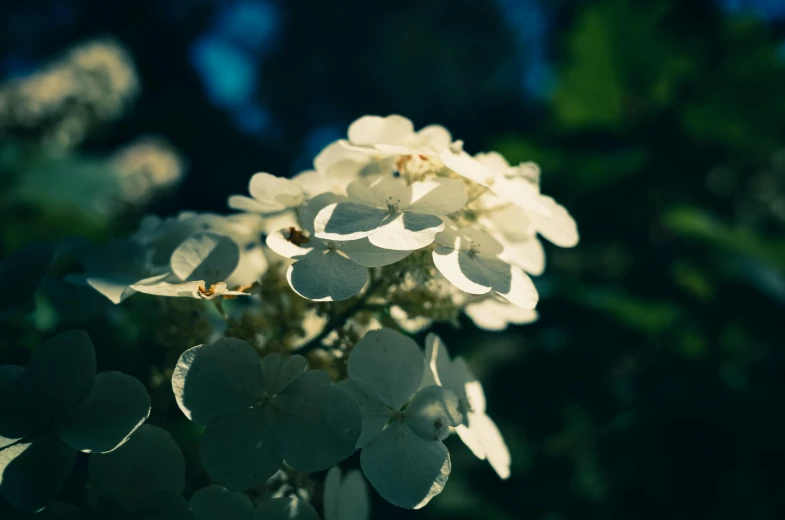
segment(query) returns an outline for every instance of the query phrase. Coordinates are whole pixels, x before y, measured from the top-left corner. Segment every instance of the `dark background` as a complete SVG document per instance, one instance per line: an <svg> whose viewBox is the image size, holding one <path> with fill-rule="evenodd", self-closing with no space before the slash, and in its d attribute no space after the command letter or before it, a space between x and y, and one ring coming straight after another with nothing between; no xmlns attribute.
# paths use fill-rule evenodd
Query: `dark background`
<svg viewBox="0 0 785 520"><path fill-rule="evenodd" d="M785 2L781 0L584 0L397 0L393 2L342 0L142 0L126 1L8 0L0 8L0 95L77 44L110 37L125 47L137 71L139 94L116 117L96 119L79 142L54 146L45 138L60 116L21 125L0 105L0 255L9 253L29 242L78 236L101 242L129 234L145 212L170 215L183 209L225 212L227 195L245 192L250 174L261 170L288 177L306 168L323 145L344 135L349 122L364 114L403 113L419 127L438 122L465 141L468 152L497 149L512 161L535 160L543 167L542 190L568 207L580 226L582 242L570 251L547 246L548 270L536 281L542 295L539 323L494 334L477 330L465 319L460 329L436 326L453 351L466 355L485 383L490 415L498 422L513 454L513 476L503 483L454 438L449 441L454 468L445 492L419 513L402 512L373 495L372 518L595 519L785 519ZM86 295L66 295L46 290L34 314L2 324L0 363L24 363L31 350L54 331L80 326L91 332L102 367L127 371L147 381L155 400L151 423L167 426L190 456L198 442L159 381L183 349L194 345L206 325L191 302L169 310L188 322L193 338L169 333L156 304L140 297L111 310ZM110 203L111 212L92 207L107 191L94 174L112 170L112 153L141 135L156 135L175 149L186 170L180 183L139 204ZM80 462L59 499L83 505L84 461ZM191 459L187 495L204 482L196 462Z"/></svg>

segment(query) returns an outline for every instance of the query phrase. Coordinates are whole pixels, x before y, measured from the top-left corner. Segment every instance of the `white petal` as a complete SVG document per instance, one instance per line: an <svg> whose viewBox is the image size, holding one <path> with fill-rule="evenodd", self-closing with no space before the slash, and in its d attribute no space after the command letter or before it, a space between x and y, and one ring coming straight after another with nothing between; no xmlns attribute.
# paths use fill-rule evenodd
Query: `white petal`
<svg viewBox="0 0 785 520"><path fill-rule="evenodd" d="M531 217L534 228L544 237L554 244L561 247L574 247L579 241L579 236L576 223L567 210L562 206L558 204L550 197L542 196L541 201L549 208L549 217L538 214L532 214Z"/></svg>
<svg viewBox="0 0 785 520"><path fill-rule="evenodd" d="M202 298L200 289L205 289L206 283L204 280L191 281L193 282L177 283L161 282L149 285L139 285L135 284L130 287L137 292L158 296L175 297L189 297L198 299Z"/></svg>
<svg viewBox="0 0 785 520"><path fill-rule="evenodd" d="M387 428L373 443L363 449L361 455L361 466L366 477L371 484L384 499L396 506L412 509L419 509L442 491L450 474L451 466L448 450L441 441L424 441L404 424L396 423Z"/></svg>
<svg viewBox="0 0 785 520"><path fill-rule="evenodd" d="M413 189L402 179L384 175L369 179L364 179L351 183L347 188L347 194L350 200L367 205L379 208L387 208L389 204L399 205L403 207L407 206L411 203L413 195Z"/></svg>
<svg viewBox="0 0 785 520"><path fill-rule="evenodd" d="M435 265L445 278L458 288L470 294L485 294L491 290L491 283L475 257L470 256L467 252L440 246L433 251L432 256Z"/></svg>
<svg viewBox="0 0 785 520"><path fill-rule="evenodd" d="M244 341L234 338L224 338L212 344L197 346L187 350L180 357L172 375L172 387L179 406L185 415L191 420L199 424L207 424L213 419L226 414L246 409L263 399L265 395L259 358L255 349Z"/></svg>
<svg viewBox="0 0 785 520"><path fill-rule="evenodd" d="M463 443L468 447L475 457L481 460L486 460L486 452L480 440L476 437L475 433L470 430L468 426L464 425L460 425L456 428L456 432Z"/></svg>
<svg viewBox="0 0 785 520"><path fill-rule="evenodd" d="M534 310L521 308L510 303L500 301L495 298L488 298L478 302L467 305L464 311L472 320L476 326L485 330L494 331L498 331L505 330L509 324L525 324L535 322L538 317L538 313Z"/></svg>
<svg viewBox="0 0 785 520"><path fill-rule="evenodd" d="M534 309L538 302L539 296L531 279L519 267L510 265L500 260L478 257L478 262L494 291L515 305L525 309Z"/></svg>
<svg viewBox="0 0 785 520"><path fill-rule="evenodd" d="M233 195L228 198L228 207L235 210L259 213L270 213L280 211L280 205L276 203L264 203L253 198L240 195Z"/></svg>
<svg viewBox="0 0 785 520"><path fill-rule="evenodd" d="M368 278L368 273L366 268L334 251L312 254L292 264L287 271L287 279L291 287L300 295L306 298L317 301L341 301L352 297L359 293L367 282Z"/></svg>
<svg viewBox="0 0 785 520"><path fill-rule="evenodd" d="M304 196L301 186L296 182L289 179L279 177L266 173L258 173L253 175L249 183L249 191L252 197L267 207L272 211L280 211L300 205Z"/></svg>
<svg viewBox="0 0 785 520"><path fill-rule="evenodd" d="M312 235L314 232L314 223L319 212L327 206L341 202L349 202L347 197L341 196L334 193L323 193L311 199L298 210L298 219L302 226L303 230Z"/></svg>
<svg viewBox="0 0 785 520"><path fill-rule="evenodd" d="M131 435L147 418L150 412L150 398L143 384L134 377L115 371L109 371L97 374L91 392L85 401L68 415L60 427L61 439L74 449L89 453L94 452L103 453L112 451L126 442Z"/></svg>
<svg viewBox="0 0 785 520"><path fill-rule="evenodd" d="M423 181L414 182L411 186L412 193L410 202L407 207L409 211L442 216L457 212L463 208L467 200L464 184L460 180L445 178L434 178Z"/></svg>
<svg viewBox="0 0 785 520"><path fill-rule="evenodd" d="M444 229L444 224L441 218L433 215L413 213L398 213L380 225L376 231L369 235L369 241L378 247L392 250L409 251L420 249L433 243L436 234Z"/></svg>
<svg viewBox="0 0 785 520"><path fill-rule="evenodd" d="M321 246L321 240L312 238L303 243L304 247L298 245L290 241L293 232L298 231L294 228L286 228L274 232L267 236L266 243L269 248L277 254L286 258L302 258L315 249L308 244L314 244L319 243Z"/></svg>
<svg viewBox="0 0 785 520"><path fill-rule="evenodd" d="M379 267L395 263L410 255L412 251L406 250L402 251L380 248L374 245L366 238L338 244L339 250L345 254L352 260L366 267Z"/></svg>
<svg viewBox="0 0 785 520"><path fill-rule="evenodd" d="M353 398L347 393L331 384L327 373L319 370L310 370L293 382L271 402L271 412L276 423L277 440L281 454L286 462L295 469L306 472L311 472L323 470L347 458L353 453L361 431L361 418L359 409Z"/></svg>
<svg viewBox="0 0 785 520"><path fill-rule="evenodd" d="M414 340L394 330L386 329L369 331L353 348L349 357L348 370L350 380L357 382L374 391L386 406L398 411L412 396L420 385L424 368L423 355Z"/></svg>
<svg viewBox="0 0 785 520"><path fill-rule="evenodd" d="M479 440L482 445L487 459L500 478L507 479L510 475L510 469L511 459L509 451L500 432L495 424L488 416L483 413L474 413L469 415L469 429L475 438Z"/></svg>
<svg viewBox="0 0 785 520"><path fill-rule="evenodd" d="M371 146L379 143L394 144L402 144L414 134L414 128L412 122L407 118L397 115L391 115L386 117L374 116L364 116L356 120L349 126L348 133L348 137L350 142L355 145L367 145Z"/></svg>
<svg viewBox="0 0 785 520"><path fill-rule="evenodd" d="M531 275L536 276L542 274L545 268L545 253L539 238L533 237L523 242L506 244L504 251L499 257L507 262L518 266Z"/></svg>
<svg viewBox="0 0 785 520"><path fill-rule="evenodd" d="M519 178L509 179L499 175L490 185L491 192L525 210L544 215L549 217L550 211L549 206L543 201L537 186L523 179Z"/></svg>
<svg viewBox="0 0 785 520"><path fill-rule="evenodd" d="M193 494L189 503L190 510L195 520L251 520L254 512L253 504L245 494L238 492L231 491L219 485L211 485L197 491Z"/></svg>
<svg viewBox="0 0 785 520"><path fill-rule="evenodd" d="M90 276L84 277L84 282L91 287L109 299L112 303L119 304L129 297L138 292L130 287L133 285L147 285L159 282L169 276L171 273L164 273L159 275L142 279L132 276L122 276L100 277ZM74 277L67 280L73 283Z"/></svg>
<svg viewBox="0 0 785 520"><path fill-rule="evenodd" d="M276 442L274 423L266 407L261 406L233 413L211 420L202 437L200 447L200 457L205 470L212 479L231 489L242 490L262 484L280 468L281 458Z"/></svg>
<svg viewBox="0 0 785 520"><path fill-rule="evenodd" d="M412 145L417 148L425 148L436 152L440 152L447 149L452 142L452 138L450 132L442 126L438 125L429 125L419 130L412 140Z"/></svg>
<svg viewBox="0 0 785 520"><path fill-rule="evenodd" d="M384 223L388 220L389 211L355 203L340 203L328 205L317 214L314 222L315 235L320 238L335 240L353 240L367 237L372 234Z"/></svg>
<svg viewBox="0 0 785 520"><path fill-rule="evenodd" d="M497 177L495 173L463 151L457 153L449 149L441 152L440 157L445 166L456 173L473 181L484 186L488 186L494 183Z"/></svg>
<svg viewBox="0 0 785 520"><path fill-rule="evenodd" d="M383 430L393 415L393 411L389 406L385 405L381 398L370 388L360 381L355 381L350 378L339 383L338 386L348 392L358 405L361 414L362 422L362 429L356 445L357 448L362 448L375 439Z"/></svg>
<svg viewBox="0 0 785 520"><path fill-rule="evenodd" d="M493 151L485 153L479 153L474 156L475 160L492 171L503 173L511 169L509 162L500 153Z"/></svg>
<svg viewBox="0 0 785 520"><path fill-rule="evenodd" d="M239 262L239 247L231 238L207 232L194 234L177 247L172 254L171 261L172 272L184 281L206 280L212 283L225 280L235 269Z"/></svg>
<svg viewBox="0 0 785 520"><path fill-rule="evenodd" d="M185 484L185 463L182 453L171 435L161 428L149 425L142 425L124 445L110 453L91 455L88 460L88 470L90 485L103 488L117 501L129 509L148 498L152 494L164 491L169 491L179 494L183 491Z"/></svg>
<svg viewBox="0 0 785 520"><path fill-rule="evenodd" d="M293 381L299 377L306 371L308 367L306 359L302 356L296 355L285 357L278 353L270 353L261 360L261 369L265 390L270 397L278 394L287 388Z"/></svg>
<svg viewBox="0 0 785 520"><path fill-rule="evenodd" d="M463 415L459 409L459 403L458 398L453 391L443 387L434 385L426 387L418 391L404 412L404 421L416 434L425 440L432 441L442 441L450 434L450 427L455 427L463 422Z"/></svg>
<svg viewBox="0 0 785 520"><path fill-rule="evenodd" d="M294 496L289 496L268 500L260 503L257 507L252 520L320 520L317 513L311 504Z"/></svg>
<svg viewBox="0 0 785 520"><path fill-rule="evenodd" d="M443 341L433 333L427 335L425 344L426 348L425 355L428 367L436 383L452 390L461 399L466 399L464 385L467 380L464 372L457 367L450 358L449 354Z"/></svg>

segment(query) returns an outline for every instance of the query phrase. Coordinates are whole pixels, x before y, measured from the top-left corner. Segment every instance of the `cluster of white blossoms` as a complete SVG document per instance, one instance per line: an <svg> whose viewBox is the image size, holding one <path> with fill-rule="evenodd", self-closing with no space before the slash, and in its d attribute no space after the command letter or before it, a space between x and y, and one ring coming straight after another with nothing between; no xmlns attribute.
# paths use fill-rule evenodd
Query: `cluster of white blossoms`
<svg viewBox="0 0 785 520"><path fill-rule="evenodd" d="M511 457L500 431L487 414L483 389L462 358L451 359L441 339L429 333L423 350L405 333L419 332L436 320L453 321L462 310L481 328L496 330L536 320L538 293L530 277L544 272L545 259L539 235L564 248L578 244L577 226L566 210L540 191L538 167L530 162L512 166L498 153L470 154L440 125L416 130L407 118L364 116L350 125L347 139L330 144L315 158L314 169L288 179L258 172L250 179L249 194L229 197L229 206L241 212L228 216L187 212L165 220L148 216L134 235L84 254L82 272L67 275L68 282L91 287L117 305L136 293L214 301L227 326L207 343L184 350L170 378L177 404L187 419L204 428L198 454L207 477L215 483L183 499L183 457L167 432L146 424L115 452L90 458L91 507L108 518L152 516L171 518L316 519L320 497L324 520L365 520L370 515L365 478L381 497L396 506L415 509L424 506L446 486L452 463L444 440L455 432L476 457L487 461L502 480L510 476ZM40 394L63 409L36 422L25 423L12 395L29 379L16 367L0 367L0 491L5 497L35 480L22 474L47 460L50 449L26 465L25 447L45 440L66 450L105 452L118 448L148 415L150 399L119 372L96 377L93 387L119 393L96 398L76 375L58 379L54 367L35 361L27 371L55 381ZM54 483L47 477L38 496L8 500L22 509L34 511L52 503L74 460L72 454ZM320 493L301 483L312 473L330 469ZM243 320L233 319L220 301L242 297ZM351 469L344 478L337 466L358 450L362 473ZM97 428L96 411L106 414L105 429ZM7 261L8 266L24 265L23 257ZM64 389L70 384L80 385L76 394Z"/></svg>

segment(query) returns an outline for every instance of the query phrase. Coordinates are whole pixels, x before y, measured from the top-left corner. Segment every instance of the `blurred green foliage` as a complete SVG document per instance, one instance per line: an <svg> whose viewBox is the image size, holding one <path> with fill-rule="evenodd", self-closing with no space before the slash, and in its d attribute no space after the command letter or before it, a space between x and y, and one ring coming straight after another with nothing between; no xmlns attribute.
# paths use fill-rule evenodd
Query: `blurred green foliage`
<svg viewBox="0 0 785 520"><path fill-rule="evenodd" d="M537 283L542 295L539 323L494 334L443 324L436 329L456 353L466 354L486 385L490 415L497 420L513 452L513 478L501 483L453 439L449 443L455 467L445 492L418 517L559 520L665 518L776 519L785 517L785 376L785 63L780 46L785 33L778 23L724 14L711 1L609 0L552 3L551 43L556 80L552 94L544 100L521 99L508 77L513 42L492 2L404 2L396 9L364 2L323 3L303 0L294 3L279 46L266 63L262 92L281 121L280 142L259 144L229 130L223 117L205 105L203 120L217 141L210 147L195 134L200 114L178 121L185 104L159 115L142 98L135 123L60 156L6 140L0 147L0 183L30 183L39 169L61 177L89 178L120 137L144 130L140 118L173 140L196 167L177 194L152 205L153 210L222 209L223 197L242 190L252 168L274 171L291 165L317 112L345 122L361 114L399 111L421 125L439 121L467 140L470 150L497 149L511 161L534 160L542 165L544 189L571 210L581 228L582 244L571 250L548 249L548 271ZM124 370L147 382L153 396L152 422L170 429L192 461L199 435L178 413L166 380L178 354L205 336L210 314L207 308L162 309L156 300L138 296L118 309L89 303L89 295L42 289L37 312L31 318L7 320L0 342L0 363L22 362L45 335L75 325L88 328L104 367ZM139 207L99 218L75 202L61 208L61 189L29 188L47 195L34 201L4 187L0 196L0 246L7 253L33 241L73 234L99 239L126 234L138 220ZM156 69L140 55L141 73L158 101L171 100L168 87L145 73ZM410 518L375 499L373 518ZM201 468L189 466L189 491L207 483ZM70 479L66 495L80 497L84 468ZM221 144L221 132L235 141L229 157ZM193 80L178 61L170 74ZM91 187L68 183L78 194L92 196ZM192 37L202 12L178 39ZM131 52L148 52L129 35ZM155 321L163 315L177 317L167 326ZM63 314L64 306L91 312ZM185 58L166 50L162 59Z"/></svg>

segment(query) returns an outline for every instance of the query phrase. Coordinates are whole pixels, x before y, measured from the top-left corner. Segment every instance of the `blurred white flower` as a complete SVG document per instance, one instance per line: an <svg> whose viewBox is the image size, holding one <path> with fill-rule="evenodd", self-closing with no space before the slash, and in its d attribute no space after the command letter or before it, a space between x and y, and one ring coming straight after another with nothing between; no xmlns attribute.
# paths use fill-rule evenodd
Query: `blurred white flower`
<svg viewBox="0 0 785 520"><path fill-rule="evenodd" d="M249 192L251 196L234 195L229 198L228 203L230 208L239 210L264 214L274 213L297 207L304 201L305 195L301 184L293 180L279 177L266 173L258 173L253 175L249 183Z"/></svg>
<svg viewBox="0 0 785 520"><path fill-rule="evenodd" d="M464 360L459 357L451 360L444 344L438 336L430 333L426 339L426 358L429 370L422 384L426 385L433 381L451 390L458 396L461 412L465 414L463 422L457 426L456 431L464 443L481 460L487 459L500 478L505 479L509 477L511 460L509 451L496 425L486 414L486 400L481 384L473 375Z"/></svg>
<svg viewBox="0 0 785 520"><path fill-rule="evenodd" d="M494 331L499 331L504 330L511 324L521 325L535 322L538 318L538 314L536 310L522 308L505 301L492 297L488 297L478 302L474 302L467 305L464 310L465 314L470 317L476 326L485 330Z"/></svg>
<svg viewBox="0 0 785 520"><path fill-rule="evenodd" d="M370 506L367 485L359 470L349 470L344 477L339 466L335 466L327 472L324 484L324 520L368 520L370 516Z"/></svg>

